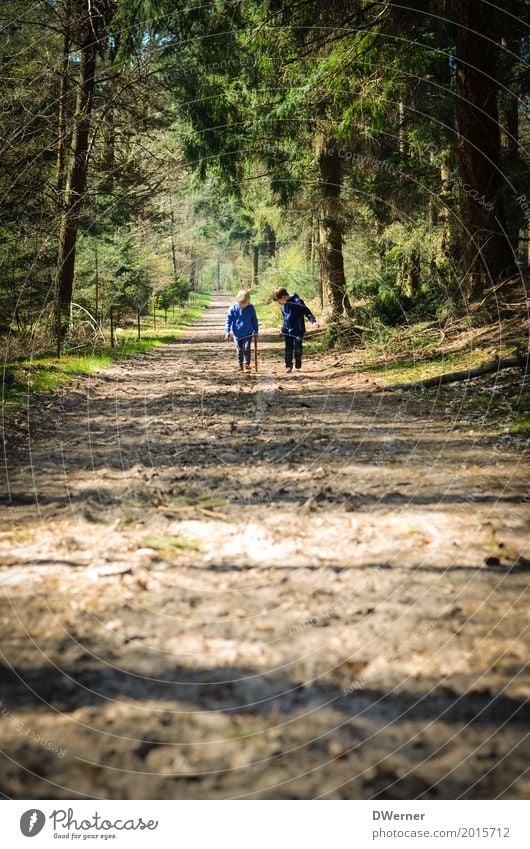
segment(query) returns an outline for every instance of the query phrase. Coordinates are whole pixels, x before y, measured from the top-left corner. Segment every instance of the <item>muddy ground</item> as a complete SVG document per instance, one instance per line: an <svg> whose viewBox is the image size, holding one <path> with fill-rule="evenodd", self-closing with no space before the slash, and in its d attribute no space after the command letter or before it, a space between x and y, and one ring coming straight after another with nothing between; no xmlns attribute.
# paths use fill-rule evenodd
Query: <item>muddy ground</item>
<svg viewBox="0 0 530 849"><path fill-rule="evenodd" d="M0 749L0 793L14 798L521 798L529 795L528 752L527 606L529 505L525 442L485 429L475 430L435 393L380 392L382 377L335 366L334 356L307 358L302 373L283 375L280 340L271 333L262 337L259 375L236 376L231 348L221 337L227 298L217 295L203 317L175 343L79 380L76 385L32 401L27 421L6 435L7 493L0 535Z"/></svg>

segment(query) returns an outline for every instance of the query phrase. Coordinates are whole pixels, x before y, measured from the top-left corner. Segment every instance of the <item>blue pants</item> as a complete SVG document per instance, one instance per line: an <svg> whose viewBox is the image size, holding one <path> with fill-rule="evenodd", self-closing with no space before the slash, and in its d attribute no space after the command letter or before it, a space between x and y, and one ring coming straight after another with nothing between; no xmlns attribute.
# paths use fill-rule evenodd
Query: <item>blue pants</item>
<svg viewBox="0 0 530 849"><path fill-rule="evenodd" d="M293 364L293 351L294 355L295 365L298 369L301 365L302 359L302 338L300 337L285 335L285 364L286 368L292 368Z"/></svg>
<svg viewBox="0 0 530 849"><path fill-rule="evenodd" d="M250 365L251 357L251 344L252 336L238 338L234 336L234 342L236 350L236 356L239 365L245 364Z"/></svg>

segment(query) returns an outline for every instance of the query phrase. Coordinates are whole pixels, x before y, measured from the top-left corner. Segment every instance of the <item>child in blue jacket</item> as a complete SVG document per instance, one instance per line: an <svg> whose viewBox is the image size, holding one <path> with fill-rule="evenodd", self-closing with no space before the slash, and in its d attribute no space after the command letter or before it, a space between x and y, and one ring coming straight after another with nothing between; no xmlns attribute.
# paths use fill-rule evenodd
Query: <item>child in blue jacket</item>
<svg viewBox="0 0 530 849"><path fill-rule="evenodd" d="M235 343L239 372L251 371L250 361L251 357L251 337L258 334L259 326L255 308L250 302L248 290L240 290L236 296L236 302L229 309L226 317L225 330L225 339L229 339L232 334Z"/></svg>
<svg viewBox="0 0 530 849"><path fill-rule="evenodd" d="M302 345L305 332L305 318L309 319L314 326L318 327L317 320L301 298L294 292L291 296L285 288L278 288L273 291L272 299L281 306L283 321L281 332L285 340L285 372L291 373L293 365L293 352L295 369L300 370L302 363Z"/></svg>

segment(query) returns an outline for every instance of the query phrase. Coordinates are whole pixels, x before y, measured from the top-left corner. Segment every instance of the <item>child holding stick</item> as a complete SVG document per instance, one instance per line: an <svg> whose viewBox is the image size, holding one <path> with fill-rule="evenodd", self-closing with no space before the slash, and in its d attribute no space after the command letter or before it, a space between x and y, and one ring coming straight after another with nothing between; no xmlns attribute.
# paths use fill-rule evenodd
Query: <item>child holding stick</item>
<svg viewBox="0 0 530 849"><path fill-rule="evenodd" d="M233 337L235 346L239 372L251 372L250 362L251 358L251 341L253 336L258 336L259 326L255 308L250 302L249 292L241 289L236 296L236 302L228 309L225 326L225 340Z"/></svg>

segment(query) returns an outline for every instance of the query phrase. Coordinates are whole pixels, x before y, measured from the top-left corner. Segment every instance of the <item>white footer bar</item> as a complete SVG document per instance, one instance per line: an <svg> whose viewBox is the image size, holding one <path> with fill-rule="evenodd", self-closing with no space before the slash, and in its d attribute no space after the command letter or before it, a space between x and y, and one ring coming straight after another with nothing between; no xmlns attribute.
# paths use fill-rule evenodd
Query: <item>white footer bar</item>
<svg viewBox="0 0 530 849"><path fill-rule="evenodd" d="M315 801L163 801L159 800L111 801L18 800L3 802L1 844L7 848L25 846L34 849L77 845L105 847L149 847L179 849L306 849L326 849L331 846L347 849L361 849L393 846L405 849L448 847L504 847L508 849L526 849L530 844L528 837L529 803L525 801Z"/></svg>

